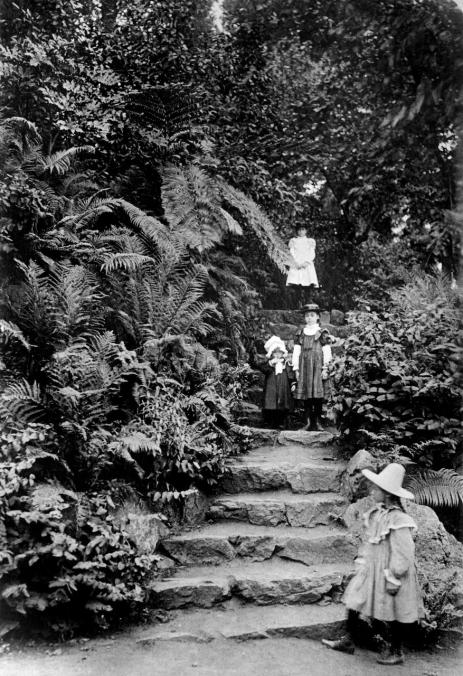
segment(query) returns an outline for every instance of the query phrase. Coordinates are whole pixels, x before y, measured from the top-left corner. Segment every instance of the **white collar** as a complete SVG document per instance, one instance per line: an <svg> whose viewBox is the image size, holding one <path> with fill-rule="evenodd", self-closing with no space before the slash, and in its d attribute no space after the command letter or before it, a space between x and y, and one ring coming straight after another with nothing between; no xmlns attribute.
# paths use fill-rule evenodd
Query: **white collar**
<svg viewBox="0 0 463 676"><path fill-rule="evenodd" d="M312 336L316 334L320 329L320 327L318 323L312 326L304 326L303 331L304 334L308 336Z"/></svg>

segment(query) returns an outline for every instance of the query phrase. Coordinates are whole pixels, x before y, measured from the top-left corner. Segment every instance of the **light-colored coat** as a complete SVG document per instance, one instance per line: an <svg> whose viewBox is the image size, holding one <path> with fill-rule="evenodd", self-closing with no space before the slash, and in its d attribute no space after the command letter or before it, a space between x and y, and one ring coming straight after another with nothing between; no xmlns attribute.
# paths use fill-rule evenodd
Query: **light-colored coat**
<svg viewBox="0 0 463 676"><path fill-rule="evenodd" d="M292 238L289 243L289 248L292 258L292 262L288 274L287 281L287 285L293 284L296 285L308 286L313 285L318 288L318 280L314 264L316 243L314 239L305 236L301 237Z"/></svg>
<svg viewBox="0 0 463 676"><path fill-rule="evenodd" d="M415 567L415 548L413 535L417 528L412 518L398 507L387 508L379 504L364 514L366 536L356 561L357 571L346 589L343 600L347 608L359 612L361 615L383 621L397 621L403 623L413 623L425 615ZM389 594L386 588L398 588L396 595Z"/></svg>

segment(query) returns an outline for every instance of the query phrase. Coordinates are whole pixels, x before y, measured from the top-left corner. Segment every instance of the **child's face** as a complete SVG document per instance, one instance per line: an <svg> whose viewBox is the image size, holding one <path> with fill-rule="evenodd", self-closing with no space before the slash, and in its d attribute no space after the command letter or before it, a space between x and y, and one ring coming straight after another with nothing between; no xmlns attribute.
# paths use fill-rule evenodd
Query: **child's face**
<svg viewBox="0 0 463 676"><path fill-rule="evenodd" d="M298 237L305 237L307 233L307 231L305 227L301 227L297 229L297 233Z"/></svg>
<svg viewBox="0 0 463 676"><path fill-rule="evenodd" d="M385 496L386 495L384 491L378 486L374 484L372 484L372 486L370 490L370 494L376 503L384 502Z"/></svg>
<svg viewBox="0 0 463 676"><path fill-rule="evenodd" d="M305 321L306 325L313 325L317 323L318 321L318 315L316 312L310 311L305 314Z"/></svg>
<svg viewBox="0 0 463 676"><path fill-rule="evenodd" d="M282 350L281 349L277 349L272 353L272 357L271 358L275 359L279 359L283 358L284 354Z"/></svg>

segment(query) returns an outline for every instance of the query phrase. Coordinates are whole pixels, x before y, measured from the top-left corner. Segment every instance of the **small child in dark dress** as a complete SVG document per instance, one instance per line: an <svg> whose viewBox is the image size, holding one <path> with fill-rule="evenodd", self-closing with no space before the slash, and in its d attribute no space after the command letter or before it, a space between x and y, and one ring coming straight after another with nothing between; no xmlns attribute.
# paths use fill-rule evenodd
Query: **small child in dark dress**
<svg viewBox="0 0 463 676"><path fill-rule="evenodd" d="M292 370L287 358L288 353L284 342L277 336L272 336L265 344L266 360L258 360L255 349L250 352L250 365L265 374L265 380L263 392L263 418L266 423L274 427L284 428L287 423L287 418L293 407L291 388L294 378Z"/></svg>

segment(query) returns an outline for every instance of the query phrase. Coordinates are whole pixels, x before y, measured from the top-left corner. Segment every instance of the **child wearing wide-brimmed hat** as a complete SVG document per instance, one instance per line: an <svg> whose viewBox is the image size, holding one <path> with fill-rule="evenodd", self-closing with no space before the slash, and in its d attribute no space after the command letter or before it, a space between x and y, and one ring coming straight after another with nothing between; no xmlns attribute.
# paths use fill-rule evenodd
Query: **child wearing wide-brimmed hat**
<svg viewBox="0 0 463 676"><path fill-rule="evenodd" d="M266 352L266 360L257 360L256 350L252 350L250 356L250 365L264 373L265 377L262 406L264 421L274 427L286 427L287 419L293 407L293 401L291 387L294 380L294 375L290 364L287 358L288 354L284 341L279 337L274 335L269 338L264 345Z"/></svg>
<svg viewBox="0 0 463 676"><path fill-rule="evenodd" d="M416 523L404 510L401 499L414 499L414 495L402 487L405 470L399 463L390 463L378 474L366 469L361 472L373 483L371 493L377 504L364 514L365 538L356 560L357 570L346 589L343 600L348 611L347 626L347 635L336 641L323 640L324 644L333 649L349 653L354 653L353 639L359 617L368 618L372 621L374 633L381 636L384 650L377 660L381 664L394 665L403 663L402 643L403 625L409 625L419 620L424 614L421 594L416 574L414 535L417 529Z"/></svg>
<svg viewBox="0 0 463 676"><path fill-rule="evenodd" d="M323 429L321 419L326 386L325 382L328 378L327 368L332 357L330 344L331 340L330 334L326 329L322 329L319 324L320 309L317 304L312 303L303 306L304 324L298 331L295 337L292 359L292 365L296 375L297 384L294 393L294 398L302 402L304 406L305 425L303 429L318 430Z"/></svg>

